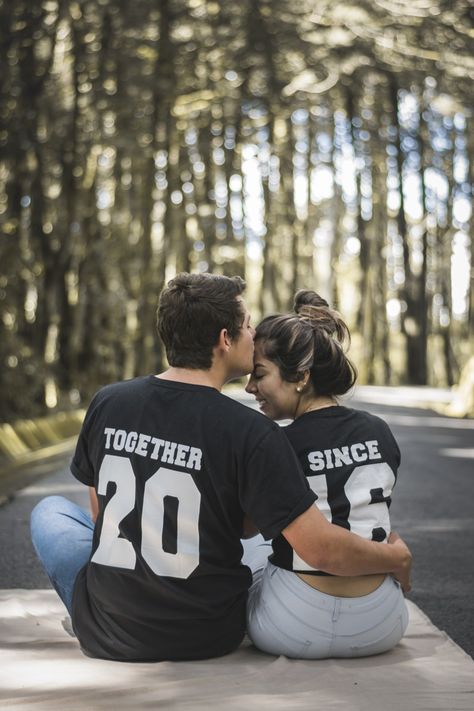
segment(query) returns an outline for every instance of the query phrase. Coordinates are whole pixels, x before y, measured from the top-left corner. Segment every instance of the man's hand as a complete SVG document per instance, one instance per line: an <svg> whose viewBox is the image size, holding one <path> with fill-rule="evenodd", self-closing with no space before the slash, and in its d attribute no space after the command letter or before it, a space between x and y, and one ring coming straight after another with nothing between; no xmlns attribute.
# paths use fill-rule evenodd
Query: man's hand
<svg viewBox="0 0 474 711"><path fill-rule="evenodd" d="M412 557L410 551L407 546L397 533L391 532L388 541L389 544L395 546L399 549L401 562L400 566L393 571L393 576L400 584L404 593L408 593L411 589L410 577L412 562Z"/></svg>

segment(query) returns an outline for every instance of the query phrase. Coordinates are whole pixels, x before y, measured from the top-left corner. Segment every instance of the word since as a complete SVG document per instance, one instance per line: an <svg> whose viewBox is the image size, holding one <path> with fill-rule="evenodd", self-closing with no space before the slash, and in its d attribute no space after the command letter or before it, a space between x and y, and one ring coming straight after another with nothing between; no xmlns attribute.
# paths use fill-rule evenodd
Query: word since
<svg viewBox="0 0 474 711"><path fill-rule="evenodd" d="M311 471L320 471L324 469L331 469L353 464L355 463L359 464L369 460L381 460L381 455L378 449L379 444L377 440L364 441L366 442L357 443L339 448L326 449L321 451L313 451L308 453L308 459Z"/></svg>

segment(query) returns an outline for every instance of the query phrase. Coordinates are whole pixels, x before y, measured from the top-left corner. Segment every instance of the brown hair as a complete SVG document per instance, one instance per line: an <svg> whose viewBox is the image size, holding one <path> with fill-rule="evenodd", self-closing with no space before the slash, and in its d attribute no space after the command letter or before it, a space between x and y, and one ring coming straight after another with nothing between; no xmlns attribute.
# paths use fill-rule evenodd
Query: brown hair
<svg viewBox="0 0 474 711"><path fill-rule="evenodd" d="M261 341L266 357L277 364L282 378L290 382L301 380L306 369L310 371L310 380L315 394L333 396L345 394L354 384L357 376L356 369L347 356L345 350L345 344L350 342L350 331L338 312L330 308L327 302L315 292L310 290L301 290L296 293L294 303L294 313L290 314L268 316L257 326L255 340Z"/></svg>
<svg viewBox="0 0 474 711"><path fill-rule="evenodd" d="M209 369L212 364L213 348L217 343L221 329L226 329L231 339L237 339L244 317L242 307L237 298L245 290L245 281L238 276L230 277L218 275L181 273L171 280L161 294L157 314L158 332L165 346L168 361L171 366L194 369Z"/></svg>

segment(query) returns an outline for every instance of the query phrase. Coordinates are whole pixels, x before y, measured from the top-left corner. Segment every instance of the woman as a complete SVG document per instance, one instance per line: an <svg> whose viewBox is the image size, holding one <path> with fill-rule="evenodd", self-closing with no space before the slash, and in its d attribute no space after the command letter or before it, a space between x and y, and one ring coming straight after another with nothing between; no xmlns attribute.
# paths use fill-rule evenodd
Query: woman
<svg viewBox="0 0 474 711"><path fill-rule="evenodd" d="M285 431L299 458L309 484L318 497L317 505L329 520L372 540L387 541L390 534L389 503L400 459L398 446L386 423L371 414L339 405L336 398L350 390L356 380L356 371L344 352L344 341L349 338L349 330L338 313L313 291L303 290L295 294L295 314L268 316L256 329L254 367L246 391L255 395L262 411L273 420L289 418L294 420ZM336 577L310 568L294 552L281 535L272 542L273 553L267 563L253 564L254 580L249 594L248 611L248 634L256 646L269 653L309 659L366 656L386 651L396 645L404 634L408 621L408 613L400 587L390 576ZM267 547L260 545L260 553Z"/></svg>

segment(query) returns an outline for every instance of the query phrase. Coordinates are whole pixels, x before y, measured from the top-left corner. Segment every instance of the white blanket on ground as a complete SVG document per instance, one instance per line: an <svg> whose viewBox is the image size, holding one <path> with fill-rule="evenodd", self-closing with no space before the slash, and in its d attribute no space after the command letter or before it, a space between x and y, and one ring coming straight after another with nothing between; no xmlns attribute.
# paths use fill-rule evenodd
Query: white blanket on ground
<svg viewBox="0 0 474 711"><path fill-rule="evenodd" d="M414 604L409 603L410 623L406 635L397 648L386 654L369 658L349 660L304 661L273 657L260 652L245 641L237 651L225 657L195 662L130 664L89 659L81 654L76 640L69 636L62 626L65 610L53 590L2 590L0 594L0 709L82 710L185 709L190 711L270 709L274 711L324 710L365 711L472 711L474 707L474 661L443 633L436 629Z"/></svg>

